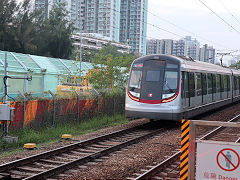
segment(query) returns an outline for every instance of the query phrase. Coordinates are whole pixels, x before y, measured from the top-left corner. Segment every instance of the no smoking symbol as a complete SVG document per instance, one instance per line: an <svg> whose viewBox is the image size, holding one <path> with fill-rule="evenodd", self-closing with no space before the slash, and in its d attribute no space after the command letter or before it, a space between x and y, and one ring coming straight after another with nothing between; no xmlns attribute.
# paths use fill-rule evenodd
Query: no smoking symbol
<svg viewBox="0 0 240 180"><path fill-rule="evenodd" d="M228 148L224 149L222 149L217 155L217 163L220 168L225 171L233 171L237 169L240 163L240 158L238 154L235 150ZM234 161L233 159L235 158L236 160ZM223 158L224 160L224 161L222 160ZM229 166L228 168L226 167Z"/></svg>

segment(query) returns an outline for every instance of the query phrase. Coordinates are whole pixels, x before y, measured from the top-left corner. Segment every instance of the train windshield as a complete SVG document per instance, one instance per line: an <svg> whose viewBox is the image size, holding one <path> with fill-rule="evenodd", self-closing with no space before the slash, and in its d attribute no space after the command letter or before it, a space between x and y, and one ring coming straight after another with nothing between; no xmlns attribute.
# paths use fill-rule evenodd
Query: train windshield
<svg viewBox="0 0 240 180"><path fill-rule="evenodd" d="M172 96L177 93L179 80L179 65L173 62L173 63L161 60L147 60L142 63L137 63L133 64L132 69L130 76L129 85L128 89L130 93L131 94L136 97L147 100L160 100L168 98Z"/></svg>

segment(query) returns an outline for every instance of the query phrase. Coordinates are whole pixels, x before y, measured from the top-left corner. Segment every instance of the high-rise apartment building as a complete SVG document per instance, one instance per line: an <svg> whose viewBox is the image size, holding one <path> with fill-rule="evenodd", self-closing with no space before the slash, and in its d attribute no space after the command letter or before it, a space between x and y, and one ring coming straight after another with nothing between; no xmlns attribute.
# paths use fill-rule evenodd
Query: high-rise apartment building
<svg viewBox="0 0 240 180"><path fill-rule="evenodd" d="M131 46L131 51L133 52L137 52L144 55L146 54L146 42L147 18L147 14L148 0L121 0L120 21L120 33L119 38L120 42L127 43Z"/></svg>
<svg viewBox="0 0 240 180"><path fill-rule="evenodd" d="M119 28L120 12L120 0L87 0L86 3L86 25L85 32L88 33L97 33L110 38L113 41L119 42L119 32L120 26Z"/></svg>
<svg viewBox="0 0 240 180"><path fill-rule="evenodd" d="M195 60L199 60L199 58L200 44L196 39L192 39L191 36L187 36L184 38L185 44L184 56L188 56L194 59Z"/></svg>
<svg viewBox="0 0 240 180"><path fill-rule="evenodd" d="M35 0L34 5L36 10L37 9L42 9L44 14L44 17L47 18L49 17L49 13L53 6L57 3L65 3L66 7L66 9L69 13L68 17L65 17L72 22L76 32L78 33L84 31L85 19L85 15L86 1L88 0Z"/></svg>
<svg viewBox="0 0 240 180"><path fill-rule="evenodd" d="M169 39L163 39L161 40L157 39L153 39L151 40L147 40L147 52L148 56L150 54L164 54L171 55L173 52L173 40Z"/></svg>
<svg viewBox="0 0 240 180"><path fill-rule="evenodd" d="M199 60L205 62L211 63L214 64L215 62L215 50L212 46L208 46L206 43L205 45L202 45L204 46L200 48L200 55Z"/></svg>
<svg viewBox="0 0 240 180"><path fill-rule="evenodd" d="M146 54L148 55L153 54L157 54L157 41L159 40L153 39L149 40L147 40L147 47Z"/></svg>
<svg viewBox="0 0 240 180"><path fill-rule="evenodd" d="M173 43L173 55L178 56L184 56L185 52L185 41L181 39L182 40L175 40Z"/></svg>
<svg viewBox="0 0 240 180"><path fill-rule="evenodd" d="M69 19L74 25L76 33L82 32L87 33L93 33L100 34L108 38L112 41L125 43L131 46L131 52L136 52L145 55L146 53L146 41L147 19L147 14L148 0L32 0L35 1L35 8L43 8L44 14L46 18L49 16L49 12L55 3L65 3L68 11L69 11Z"/></svg>

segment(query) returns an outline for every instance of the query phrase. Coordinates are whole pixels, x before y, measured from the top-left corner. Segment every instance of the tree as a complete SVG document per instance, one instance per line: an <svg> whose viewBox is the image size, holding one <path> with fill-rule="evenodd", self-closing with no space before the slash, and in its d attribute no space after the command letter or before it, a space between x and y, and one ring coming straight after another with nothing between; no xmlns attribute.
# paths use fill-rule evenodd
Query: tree
<svg viewBox="0 0 240 180"><path fill-rule="evenodd" d="M231 64L230 66L231 68L240 69L240 61L236 62L235 64Z"/></svg>
<svg viewBox="0 0 240 180"><path fill-rule="evenodd" d="M16 2L16 0L1 0L0 3L0 49L3 50L7 50L11 47L9 43L13 41L13 36L14 34L13 29L14 15L17 13L15 13L18 9L19 7Z"/></svg>
<svg viewBox="0 0 240 180"><path fill-rule="evenodd" d="M94 67L93 69L89 71L87 78L88 81L92 84L94 88L101 89L109 89L113 91L117 89L124 89L126 84L127 78L127 74L129 71L130 66L132 62L136 57L132 54L123 54L117 51L117 48L108 44L107 46L103 48L95 54L94 58L92 58L91 62L93 63Z"/></svg>
<svg viewBox="0 0 240 180"><path fill-rule="evenodd" d="M41 32L39 34L38 53L42 55L49 56L57 58L66 58L70 57L73 51L73 48L71 36L73 32L73 25L67 20L68 14L63 3L57 3L52 7L54 8L50 11L49 18L45 20L45 21L41 28Z"/></svg>
<svg viewBox="0 0 240 180"><path fill-rule="evenodd" d="M13 29L14 31L14 39L11 44L11 51L33 54L36 52L37 46L36 41L37 33L36 28L38 24L39 20L42 14L38 11L32 11L31 9L31 5L30 0L24 0L20 5L20 7L16 14L16 16L14 19Z"/></svg>

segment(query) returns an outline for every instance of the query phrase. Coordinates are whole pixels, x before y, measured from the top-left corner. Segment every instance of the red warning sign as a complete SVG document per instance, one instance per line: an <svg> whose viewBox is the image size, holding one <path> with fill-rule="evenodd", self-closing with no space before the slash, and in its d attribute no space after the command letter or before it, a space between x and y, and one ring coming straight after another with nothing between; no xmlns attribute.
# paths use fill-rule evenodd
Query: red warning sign
<svg viewBox="0 0 240 180"><path fill-rule="evenodd" d="M237 169L240 163L240 158L238 154L235 150L228 148L224 149L222 149L222 150L218 152L217 156L216 160L217 158L217 163L220 168L225 171L233 171ZM233 161L233 158L237 158L237 161ZM220 159L224 159L225 161L220 160Z"/></svg>

